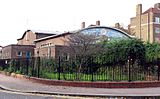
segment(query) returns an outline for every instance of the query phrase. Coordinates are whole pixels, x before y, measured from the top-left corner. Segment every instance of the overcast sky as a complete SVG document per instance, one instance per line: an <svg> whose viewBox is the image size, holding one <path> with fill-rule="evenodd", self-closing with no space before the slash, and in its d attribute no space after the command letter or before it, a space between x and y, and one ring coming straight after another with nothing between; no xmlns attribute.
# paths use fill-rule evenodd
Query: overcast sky
<svg viewBox="0 0 160 99"><path fill-rule="evenodd" d="M70 31L78 29L80 29L81 23L82 21L86 22L86 26L90 25L91 24L95 24L96 21L99 20L101 21L101 25L106 26L112 26L117 22L126 26L130 23L130 18L135 16L136 12L136 5L141 3L143 7L143 11L147 10L149 8L154 6L154 4L160 2L160 0L0 0L0 45L4 46L7 45L12 44L16 44L18 38L22 37L23 33L28 29L34 30L55 31Z"/></svg>

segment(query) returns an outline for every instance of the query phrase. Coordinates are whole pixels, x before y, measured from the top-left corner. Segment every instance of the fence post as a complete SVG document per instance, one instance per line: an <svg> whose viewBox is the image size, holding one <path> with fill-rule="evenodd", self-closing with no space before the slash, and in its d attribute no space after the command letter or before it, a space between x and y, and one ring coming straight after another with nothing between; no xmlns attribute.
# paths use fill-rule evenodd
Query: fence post
<svg viewBox="0 0 160 99"><path fill-rule="evenodd" d="M28 75L29 67L29 58L26 58L26 67L27 65L26 75Z"/></svg>
<svg viewBox="0 0 160 99"><path fill-rule="evenodd" d="M158 58L158 63L157 64L158 68L157 73L158 71L158 82L160 78L160 58Z"/></svg>
<svg viewBox="0 0 160 99"><path fill-rule="evenodd" d="M61 60L59 55L58 62L58 80L60 80L60 64Z"/></svg>
<svg viewBox="0 0 160 99"><path fill-rule="evenodd" d="M37 71L37 76L39 79L40 73L39 74L40 71L40 57L37 57L37 68L38 66Z"/></svg>
<svg viewBox="0 0 160 99"><path fill-rule="evenodd" d="M94 79L93 74L93 57L89 57L92 59L90 59L91 65L90 63L91 67L90 66L91 69L92 77L91 81L93 82L94 81L93 77Z"/></svg>
<svg viewBox="0 0 160 99"><path fill-rule="evenodd" d="M31 59L31 76L35 76L34 72L35 62L35 58L33 56Z"/></svg>
<svg viewBox="0 0 160 99"><path fill-rule="evenodd" d="M128 82L131 82L131 64L132 58L131 60L129 56L128 61Z"/></svg>
<svg viewBox="0 0 160 99"><path fill-rule="evenodd" d="M17 67L16 72L17 70L20 71L20 59L19 57L17 63Z"/></svg>

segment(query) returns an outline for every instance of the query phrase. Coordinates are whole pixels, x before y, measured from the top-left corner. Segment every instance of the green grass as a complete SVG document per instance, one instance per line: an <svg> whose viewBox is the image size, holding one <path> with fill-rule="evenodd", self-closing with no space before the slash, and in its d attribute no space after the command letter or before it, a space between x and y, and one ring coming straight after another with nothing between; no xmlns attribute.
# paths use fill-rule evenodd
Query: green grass
<svg viewBox="0 0 160 99"><path fill-rule="evenodd" d="M63 73L58 74L58 72L52 72L51 70L47 71L41 71L41 75L40 76L41 78L54 79L58 79L60 75L60 80L77 81L93 81L91 80L96 81L128 81L129 79L128 73L127 69L123 69L123 71L120 67L116 66L118 67L104 67L100 68L95 72L93 74L89 74L81 73L80 74L73 72L67 72L67 71ZM141 72L136 69L135 69L131 71L131 73L130 77L131 81L143 81L145 80L145 76L147 76L142 72ZM78 75L80 76L77 76Z"/></svg>
<svg viewBox="0 0 160 99"><path fill-rule="evenodd" d="M118 67L104 67L100 68L92 74L87 74L83 73L79 74L74 72L67 72L67 69L64 73L60 73L60 80L75 81L93 81L91 80L96 81L128 81L129 79L127 69L124 68L123 71L120 67L116 66ZM53 70L55 69L50 69L42 68L44 69L40 69L40 77L43 78L50 79L54 79L58 80L59 76L58 72L56 71L54 72ZM141 73L138 69L134 69L131 71L131 75L130 77L131 81L145 81L146 76L147 75L142 72ZM36 76L37 78L37 71L34 71L34 74L32 74L32 68L29 68L28 75L32 76ZM15 72L25 74L26 72L26 70L20 69L20 71L17 71ZM155 73L153 76L156 77ZM10 68L6 69L9 70L10 70ZM76 75L80 75L79 77Z"/></svg>
<svg viewBox="0 0 160 99"><path fill-rule="evenodd" d="M78 74L80 75L79 80L79 81L92 81L92 77L93 77L93 81L128 81L128 77L127 73L125 76L125 74L121 75L116 74L112 75L114 74L92 74L94 75L90 74ZM64 80L75 81L79 79L76 78L78 78L76 73L60 73L60 80ZM39 77L50 79L57 79L59 78L59 74L58 73L54 73L44 72L46 73L42 73L44 74ZM145 78L143 74L139 74L132 76L131 74L131 79L132 81L137 80L142 81L140 80L144 80L144 78Z"/></svg>

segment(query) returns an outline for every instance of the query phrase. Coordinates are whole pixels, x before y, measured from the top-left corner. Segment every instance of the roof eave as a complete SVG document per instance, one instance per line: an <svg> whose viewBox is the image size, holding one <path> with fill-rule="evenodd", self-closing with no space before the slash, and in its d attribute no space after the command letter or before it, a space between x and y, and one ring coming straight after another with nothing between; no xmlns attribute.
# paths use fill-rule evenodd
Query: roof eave
<svg viewBox="0 0 160 99"><path fill-rule="evenodd" d="M34 40L34 42L38 42L49 39L54 38L61 36L72 34L73 33L68 32L66 33L60 34L48 36L46 37Z"/></svg>

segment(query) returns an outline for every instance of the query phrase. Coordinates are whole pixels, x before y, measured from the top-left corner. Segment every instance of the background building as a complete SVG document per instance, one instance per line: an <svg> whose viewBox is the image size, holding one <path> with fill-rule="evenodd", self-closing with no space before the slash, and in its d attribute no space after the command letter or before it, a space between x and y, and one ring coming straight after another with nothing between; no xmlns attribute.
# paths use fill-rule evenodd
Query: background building
<svg viewBox="0 0 160 99"><path fill-rule="evenodd" d="M138 38L142 39L144 41L148 41L152 43L152 42L157 41L155 42L160 42L160 3L158 3L153 6L155 7L152 7L142 13L142 4L138 4L136 7L136 17L134 17L130 19L129 32L134 35Z"/></svg>
<svg viewBox="0 0 160 99"><path fill-rule="evenodd" d="M124 26L123 26L119 23L115 23L114 29L115 28L119 29L129 34L129 35L133 35L131 34L130 34L129 30L124 28Z"/></svg>

